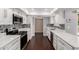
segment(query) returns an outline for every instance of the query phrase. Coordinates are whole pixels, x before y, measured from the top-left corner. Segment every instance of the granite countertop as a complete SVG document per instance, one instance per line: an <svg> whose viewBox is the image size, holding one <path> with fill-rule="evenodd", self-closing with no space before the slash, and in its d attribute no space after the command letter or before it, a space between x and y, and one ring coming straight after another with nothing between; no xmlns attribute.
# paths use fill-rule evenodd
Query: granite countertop
<svg viewBox="0 0 79 59"><path fill-rule="evenodd" d="M29 31L31 29L29 28L22 28L18 29L18 31Z"/></svg>
<svg viewBox="0 0 79 59"><path fill-rule="evenodd" d="M70 34L64 31L65 30L57 29L53 30L49 29L48 30L52 32L58 36L65 42L74 48L79 48L79 37L75 35Z"/></svg>
<svg viewBox="0 0 79 59"><path fill-rule="evenodd" d="M0 48L6 45L17 38L21 37L19 36L21 35L6 35L6 33L0 33Z"/></svg>

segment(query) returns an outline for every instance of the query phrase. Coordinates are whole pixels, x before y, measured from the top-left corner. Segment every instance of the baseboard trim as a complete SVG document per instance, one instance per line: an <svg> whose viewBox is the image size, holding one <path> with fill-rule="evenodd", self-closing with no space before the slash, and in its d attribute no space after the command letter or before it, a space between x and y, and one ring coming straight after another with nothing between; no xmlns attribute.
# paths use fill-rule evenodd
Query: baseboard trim
<svg viewBox="0 0 79 59"><path fill-rule="evenodd" d="M35 32L35 34L43 34L43 32Z"/></svg>

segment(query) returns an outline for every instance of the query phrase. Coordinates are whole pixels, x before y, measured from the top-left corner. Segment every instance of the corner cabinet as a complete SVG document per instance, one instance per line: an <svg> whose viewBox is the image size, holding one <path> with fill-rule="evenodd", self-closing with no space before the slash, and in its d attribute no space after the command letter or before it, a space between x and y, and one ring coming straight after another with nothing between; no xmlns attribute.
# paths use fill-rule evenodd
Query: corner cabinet
<svg viewBox="0 0 79 59"><path fill-rule="evenodd" d="M53 45L56 50L73 50L72 46L71 46L61 39L61 38L54 34Z"/></svg>

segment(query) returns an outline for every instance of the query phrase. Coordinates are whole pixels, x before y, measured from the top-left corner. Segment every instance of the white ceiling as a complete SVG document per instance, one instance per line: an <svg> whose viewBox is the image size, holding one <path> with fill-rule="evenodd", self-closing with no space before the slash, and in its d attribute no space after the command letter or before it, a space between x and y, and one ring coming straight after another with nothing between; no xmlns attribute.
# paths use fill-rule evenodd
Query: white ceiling
<svg viewBox="0 0 79 59"><path fill-rule="evenodd" d="M45 13L43 12L48 13L49 13L55 8L26 8L27 11L30 12L42 13Z"/></svg>
<svg viewBox="0 0 79 59"><path fill-rule="evenodd" d="M24 8L24 10L25 10L27 14L32 15L50 15L50 13L56 8Z"/></svg>

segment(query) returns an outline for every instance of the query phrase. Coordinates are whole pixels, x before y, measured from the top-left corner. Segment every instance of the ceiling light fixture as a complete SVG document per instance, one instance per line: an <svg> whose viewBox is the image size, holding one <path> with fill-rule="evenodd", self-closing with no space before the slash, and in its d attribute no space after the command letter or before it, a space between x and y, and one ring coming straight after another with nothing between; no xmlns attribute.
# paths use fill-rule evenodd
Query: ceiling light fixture
<svg viewBox="0 0 79 59"><path fill-rule="evenodd" d="M55 11L59 9L57 8L56 8L52 10L51 13L51 14L55 12Z"/></svg>
<svg viewBox="0 0 79 59"><path fill-rule="evenodd" d="M22 10L25 12L27 13L25 14L29 14L29 12L25 9L27 8L19 8Z"/></svg>

